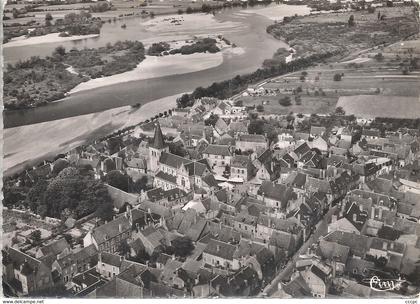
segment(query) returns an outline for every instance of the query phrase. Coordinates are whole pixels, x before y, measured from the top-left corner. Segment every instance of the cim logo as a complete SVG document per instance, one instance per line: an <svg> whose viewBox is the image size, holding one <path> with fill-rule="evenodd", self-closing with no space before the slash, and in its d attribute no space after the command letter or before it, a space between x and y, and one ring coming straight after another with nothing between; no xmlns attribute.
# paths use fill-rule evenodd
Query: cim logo
<svg viewBox="0 0 420 304"><path fill-rule="evenodd" d="M372 276L369 281L370 285L371 288L376 291L389 291L398 290L402 287L402 283L407 282L400 277L397 279L381 279L377 276Z"/></svg>

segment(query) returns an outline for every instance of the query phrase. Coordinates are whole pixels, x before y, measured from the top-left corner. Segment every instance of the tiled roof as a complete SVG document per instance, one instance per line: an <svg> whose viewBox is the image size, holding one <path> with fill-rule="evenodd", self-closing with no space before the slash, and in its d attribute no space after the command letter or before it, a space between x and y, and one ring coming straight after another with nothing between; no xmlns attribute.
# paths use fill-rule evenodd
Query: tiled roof
<svg viewBox="0 0 420 304"><path fill-rule="evenodd" d="M211 144L207 146L207 148L202 153L214 155L231 156L232 155L229 149L229 146L223 145L217 145Z"/></svg>
<svg viewBox="0 0 420 304"><path fill-rule="evenodd" d="M131 226L128 219L124 216L121 216L109 222L94 229L92 234L98 244L105 242L107 240L115 237L123 232L129 231L131 228ZM120 228L120 226L122 231L121 233Z"/></svg>
<svg viewBox="0 0 420 304"><path fill-rule="evenodd" d="M207 168L208 167L204 164L199 162L192 162L190 163L185 165L185 166L189 173L189 176L202 176L206 170Z"/></svg>
<svg viewBox="0 0 420 304"><path fill-rule="evenodd" d="M236 246L220 241L213 239L211 240L210 240L205 249L204 252L211 255L220 257L227 260L233 260L233 256L236 250Z"/></svg>
<svg viewBox="0 0 420 304"><path fill-rule="evenodd" d="M288 201L292 200L297 198L297 196L293 191L292 189L281 184L276 184L272 182L268 181L263 181L263 182L259 189L258 188L258 193L259 195L263 195L268 198L278 201L282 203L282 208L283 206L284 208Z"/></svg>
<svg viewBox="0 0 420 304"><path fill-rule="evenodd" d="M339 262L345 264L349 255L350 248L348 246L344 246L339 244L327 241L321 239L319 244L318 251L322 258L331 259L329 260L335 259Z"/></svg>
<svg viewBox="0 0 420 304"><path fill-rule="evenodd" d="M247 142L264 143L266 143L266 139L264 135L254 134L241 134L243 135L239 135L238 141Z"/></svg>
<svg viewBox="0 0 420 304"><path fill-rule="evenodd" d="M70 249L70 246L67 241L63 238L44 246L40 248L41 253L42 251L43 256L53 255L55 256L57 255L66 249Z"/></svg>
<svg viewBox="0 0 420 304"><path fill-rule="evenodd" d="M20 251L10 247L9 247L3 251L3 264L12 263L14 268L20 270L22 274L27 275L37 272L37 271L42 263L41 261L30 256Z"/></svg>
<svg viewBox="0 0 420 304"><path fill-rule="evenodd" d="M178 184L177 183L177 177L173 175L171 175L162 171L159 171L155 176L156 179L160 179L164 181L168 182L174 185Z"/></svg>
<svg viewBox="0 0 420 304"><path fill-rule="evenodd" d="M251 161L249 157L244 155L237 155L235 156L234 156L231 162L231 167L235 167L246 168L248 167L248 165Z"/></svg>
<svg viewBox="0 0 420 304"><path fill-rule="evenodd" d="M99 258L102 263L103 263L117 267L120 267L123 259L122 256L116 255L118 254L113 254L105 252L101 252L99 255Z"/></svg>
<svg viewBox="0 0 420 304"><path fill-rule="evenodd" d="M183 163L185 165L193 161L190 160L171 153L163 152L162 151L159 161L160 163L176 169L180 168Z"/></svg>

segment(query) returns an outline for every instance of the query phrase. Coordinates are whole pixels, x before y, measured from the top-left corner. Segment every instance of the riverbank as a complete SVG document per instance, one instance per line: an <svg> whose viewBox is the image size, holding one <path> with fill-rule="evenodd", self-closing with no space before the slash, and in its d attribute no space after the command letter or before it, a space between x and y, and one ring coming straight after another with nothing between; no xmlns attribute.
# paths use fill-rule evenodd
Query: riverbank
<svg viewBox="0 0 420 304"><path fill-rule="evenodd" d="M205 53L199 53L188 55L183 55L179 54L164 56L146 56L146 59L139 64L135 69L127 72L111 76L93 79L86 82L81 83L70 91L69 94L72 94L83 91L116 84L139 80L150 79L160 77L190 73L211 68L221 65L223 62L223 54L220 52L215 54Z"/></svg>
<svg viewBox="0 0 420 304"><path fill-rule="evenodd" d="M175 99L180 95L175 95L156 100L145 104L139 109L134 109L129 106L121 107L101 112L47 122L12 128L4 130L4 150L3 171L5 176L10 175L23 170L25 166L36 164L38 161L60 153L64 153L82 144L86 141L92 140L109 134L118 129L138 124L160 113L176 107Z"/></svg>
<svg viewBox="0 0 420 304"><path fill-rule="evenodd" d="M81 40L93 38L97 38L101 35L97 34L81 35L77 35L65 37L59 37L60 33L52 33L47 35L30 37L22 36L11 39L8 43L3 44L3 48L19 47L50 43L56 43Z"/></svg>

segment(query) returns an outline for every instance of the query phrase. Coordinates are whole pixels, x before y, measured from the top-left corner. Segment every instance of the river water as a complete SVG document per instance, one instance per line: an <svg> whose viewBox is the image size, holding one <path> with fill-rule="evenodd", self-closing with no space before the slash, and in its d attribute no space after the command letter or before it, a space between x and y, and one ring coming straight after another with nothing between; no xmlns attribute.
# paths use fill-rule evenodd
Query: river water
<svg viewBox="0 0 420 304"><path fill-rule="evenodd" d="M310 13L306 6L272 5L268 7L255 7L249 10L245 9L226 9L216 14L215 18L216 22L203 24L187 30L179 31L175 28L172 32L166 29L161 31L151 30L146 24L151 22L139 17L135 17L102 25L100 37L76 41L71 41L4 48L4 58L6 64L29 58L31 56L48 56L59 45L63 45L66 49L104 46L108 43L113 43L119 40L137 40L142 41L146 44L157 41L164 41L170 39L182 39L198 35L219 33L243 49L244 53L237 55L224 55L223 64L212 68L196 72L127 82L74 93L58 102L34 109L11 111L4 113L4 122L5 128L21 126L102 111L109 109L137 103L146 103L150 101L184 92L188 92L199 86L207 86L213 82L228 79L237 75L253 71L260 67L264 59L270 58L278 48L288 46L266 33L266 27L274 21L255 12L269 10L278 12L277 16L279 20L285 16ZM123 23L127 25L126 29L120 28Z"/></svg>
<svg viewBox="0 0 420 304"><path fill-rule="evenodd" d="M56 154L66 152L90 138L103 136L119 128L137 123L175 106L175 98L184 92L189 92L200 86L207 86L213 82L228 79L240 74L251 72L259 68L264 60L271 57L278 48L288 46L284 43L275 39L266 33L266 27L273 22L273 15L279 19L296 14L309 14L309 8L300 6L272 5L268 7L255 7L251 9L230 9L217 13L215 17L201 15L197 16L184 16L185 20L193 17L193 25L181 26L172 29L156 26L154 29L146 25L156 21L133 18L104 25L98 38L63 42L4 48L4 58L6 63L22 60L34 55L43 56L50 55L56 46L62 45L68 48L98 47L124 39L138 39L147 45L155 41L165 41L191 38L195 35L208 35L221 34L243 50L234 54L226 52L217 65L202 70L194 69L186 69L174 75L138 80L100 87L71 94L63 100L34 109L4 112L3 116L6 129L3 134L4 142L4 155L3 167L5 176L20 171L27 165L35 165L38 161ZM169 70L168 66L158 67L157 75L163 75ZM145 104L139 110L133 111L128 105L139 103ZM125 30L120 27L124 23L128 26ZM187 58L185 64L193 65ZM193 70L196 72L184 72Z"/></svg>

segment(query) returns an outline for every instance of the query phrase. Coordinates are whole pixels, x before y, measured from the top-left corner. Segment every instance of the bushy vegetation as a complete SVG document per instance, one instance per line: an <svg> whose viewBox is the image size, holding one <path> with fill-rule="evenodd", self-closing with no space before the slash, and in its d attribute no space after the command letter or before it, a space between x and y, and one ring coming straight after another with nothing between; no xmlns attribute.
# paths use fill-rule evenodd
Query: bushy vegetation
<svg viewBox="0 0 420 304"><path fill-rule="evenodd" d="M214 97L220 99L226 99L246 89L248 85L258 82L267 78L278 76L300 69L306 68L318 62L334 55L334 53L326 52L324 53L311 55L305 58L300 58L288 63L283 62L269 68L261 68L252 73L243 75L238 75L231 79L219 82L216 82L206 88L200 87L196 88L191 94L184 94L179 98L177 100L177 107L182 108L193 105L195 99L198 99L204 97Z"/></svg>
<svg viewBox="0 0 420 304"><path fill-rule="evenodd" d="M5 198L3 202L5 207L22 206L28 208L33 212L42 216L46 216L65 219L70 216L78 219L94 212L99 216L105 220L111 219L113 206L105 186L101 181L94 179L93 172L73 167L67 167L62 170L55 176L52 174L40 177L33 181L31 181L25 178L25 173L22 173L19 179L19 186L12 182L5 182Z"/></svg>
<svg viewBox="0 0 420 304"><path fill-rule="evenodd" d="M212 53L216 53L220 51L216 44L217 42L215 39L211 38L204 38L197 41L192 44L184 45L178 49L174 49L170 51L169 50L169 54L177 54L179 53L185 55L196 53L203 53L207 52Z"/></svg>
<svg viewBox="0 0 420 304"><path fill-rule="evenodd" d="M25 61L20 61L13 65L8 65L4 75L4 103L6 109L18 109L39 106L64 97L66 93L80 83L92 78L117 74L125 72L134 68L145 58L143 43L136 41L120 41L112 45L110 44L105 47L97 49L85 49L79 50L73 49L69 51L62 47L57 47L51 56L42 59L38 57L32 57ZM77 74L71 73L67 70L67 66L71 66L77 70Z"/></svg>
<svg viewBox="0 0 420 304"><path fill-rule="evenodd" d="M31 36L39 36L59 32L61 36L84 35L95 34L99 34L102 24L101 20L99 18L95 18L89 13L83 11L79 13L70 13L65 15L63 19L56 19L55 24L50 26L42 27L38 27L33 30L26 35Z"/></svg>
<svg viewBox="0 0 420 304"><path fill-rule="evenodd" d="M149 48L147 52L148 55L151 56L159 56L164 52L169 50L170 49L170 45L168 43L164 42L159 42L157 43L153 43Z"/></svg>

